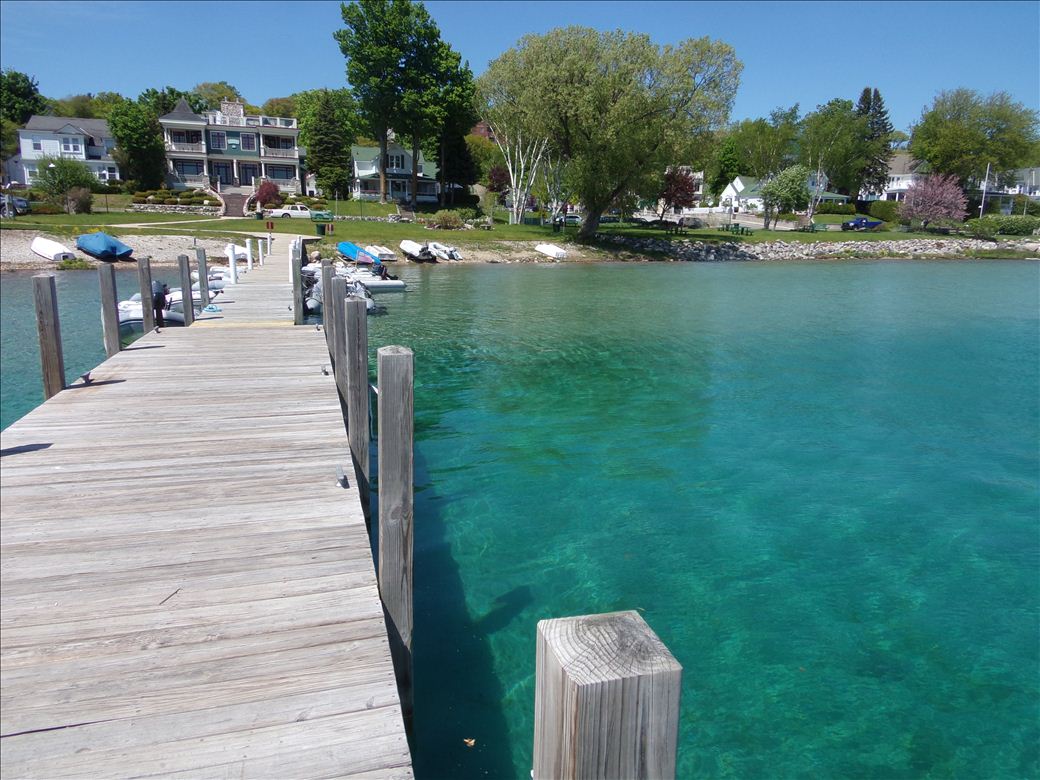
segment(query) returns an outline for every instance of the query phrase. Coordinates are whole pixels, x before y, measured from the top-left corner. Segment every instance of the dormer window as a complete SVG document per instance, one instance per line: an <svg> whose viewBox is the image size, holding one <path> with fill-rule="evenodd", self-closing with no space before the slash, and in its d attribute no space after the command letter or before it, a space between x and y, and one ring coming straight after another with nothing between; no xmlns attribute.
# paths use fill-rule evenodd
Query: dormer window
<svg viewBox="0 0 1040 780"><path fill-rule="evenodd" d="M63 153L73 153L77 154L81 152L81 146L79 138L73 137L62 137L62 149Z"/></svg>

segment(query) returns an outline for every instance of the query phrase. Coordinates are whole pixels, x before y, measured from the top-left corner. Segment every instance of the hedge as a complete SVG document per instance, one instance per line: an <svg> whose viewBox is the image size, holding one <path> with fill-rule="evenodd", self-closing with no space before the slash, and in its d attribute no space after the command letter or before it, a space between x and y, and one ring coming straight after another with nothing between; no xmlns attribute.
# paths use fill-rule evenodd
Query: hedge
<svg viewBox="0 0 1040 780"><path fill-rule="evenodd" d="M899 218L899 209L900 203L896 201L877 200L872 202L869 207L869 215L875 218L887 222L896 222Z"/></svg>
<svg viewBox="0 0 1040 780"><path fill-rule="evenodd" d="M969 230L978 235L1006 235L1027 236L1040 229L1040 217L1016 215L986 215L981 218L970 219L966 224Z"/></svg>

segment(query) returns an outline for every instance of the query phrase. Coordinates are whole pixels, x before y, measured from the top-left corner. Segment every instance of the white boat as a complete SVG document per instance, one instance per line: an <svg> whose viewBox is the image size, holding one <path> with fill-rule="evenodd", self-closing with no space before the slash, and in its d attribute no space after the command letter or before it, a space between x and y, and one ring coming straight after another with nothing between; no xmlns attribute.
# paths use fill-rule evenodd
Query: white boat
<svg viewBox="0 0 1040 780"><path fill-rule="evenodd" d="M452 261L457 261L461 260L461 256L458 251L457 248L431 241L428 244L429 251L439 260Z"/></svg>
<svg viewBox="0 0 1040 780"><path fill-rule="evenodd" d="M388 278L384 279L380 276L359 268L337 265L336 274L345 278L349 281L361 282L365 287L374 292L404 291L407 286L405 282L399 279Z"/></svg>
<svg viewBox="0 0 1040 780"><path fill-rule="evenodd" d="M51 261L74 260L75 256L73 252L61 243L53 240L37 236L32 241L30 247L31 251Z"/></svg>
<svg viewBox="0 0 1040 780"><path fill-rule="evenodd" d="M383 262L391 261L396 261L397 258L395 253L387 247L380 245L365 245L364 251Z"/></svg>
<svg viewBox="0 0 1040 780"><path fill-rule="evenodd" d="M370 292L363 283L348 279L346 290L346 296L359 297L366 299L366 310L368 314L378 314L385 313L385 307L376 304ZM305 303L308 313L315 314L323 313L323 303L324 293L320 274L305 292Z"/></svg>
<svg viewBox="0 0 1040 780"><path fill-rule="evenodd" d="M435 262L436 258L429 249L428 245L409 240L402 240L399 245L403 254L411 260L418 262Z"/></svg>
<svg viewBox="0 0 1040 780"><path fill-rule="evenodd" d="M247 260L247 251L245 247L229 243L225 247L224 255L231 261L233 255L236 260Z"/></svg>
<svg viewBox="0 0 1040 780"><path fill-rule="evenodd" d="M553 244L544 243L536 245L535 250L556 260L566 259L567 251Z"/></svg>

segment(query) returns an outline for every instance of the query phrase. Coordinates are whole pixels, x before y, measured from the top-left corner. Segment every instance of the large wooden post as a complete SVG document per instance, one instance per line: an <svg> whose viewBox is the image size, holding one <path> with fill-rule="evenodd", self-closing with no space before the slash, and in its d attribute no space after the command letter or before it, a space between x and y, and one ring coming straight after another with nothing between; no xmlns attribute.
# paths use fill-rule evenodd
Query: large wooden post
<svg viewBox="0 0 1040 780"><path fill-rule="evenodd" d="M247 261L246 268L247 271L252 271L254 262L253 251L253 237L248 237L245 244L246 248Z"/></svg>
<svg viewBox="0 0 1040 780"><path fill-rule="evenodd" d="M367 305L365 298L349 297L344 304L344 323L346 343L347 379L348 438L362 505L367 519L369 514L370 459L369 455L370 429L370 405L368 359Z"/></svg>
<svg viewBox="0 0 1040 780"><path fill-rule="evenodd" d="M196 251L198 266L200 293L201 302L204 307L209 305L210 301L208 281L208 272L206 252L204 248L198 247Z"/></svg>
<svg viewBox="0 0 1040 780"><path fill-rule="evenodd" d="M578 778L611 778L639 780L675 777L682 667L636 611L621 612L539 621L537 632L533 779L538 780L570 780Z"/></svg>
<svg viewBox="0 0 1040 780"><path fill-rule="evenodd" d="M54 274L38 274L33 277L34 299L41 359L41 368L45 401L65 389L65 377L55 279Z"/></svg>
<svg viewBox="0 0 1040 780"><path fill-rule="evenodd" d="M335 326L335 320L329 315L332 310L329 304L332 294L332 282L334 274L331 262L328 258L323 258L321 262L322 311L323 325L328 349L331 357L333 345L333 333Z"/></svg>
<svg viewBox="0 0 1040 780"><path fill-rule="evenodd" d="M379 546L378 581L387 621L390 644L404 717L410 718L412 711L412 661L413 595L412 589L413 509L413 354L410 349L399 346L385 346L377 351L378 381L379 513L378 524Z"/></svg>
<svg viewBox="0 0 1040 780"><path fill-rule="evenodd" d="M303 325L305 313L302 278L302 242L297 241L293 245L290 258L293 289L293 303L294 325Z"/></svg>
<svg viewBox="0 0 1040 780"><path fill-rule="evenodd" d="M193 324L194 320L194 310L191 277L190 272L190 263L187 255L179 255L178 258L181 280L182 308L184 319L184 325L189 326Z"/></svg>
<svg viewBox="0 0 1040 780"><path fill-rule="evenodd" d="M265 255L264 250L264 243L262 237L257 240L258 255L259 265L262 268L264 265L264 259Z"/></svg>
<svg viewBox="0 0 1040 780"><path fill-rule="evenodd" d="M103 338L107 356L112 357L122 349L119 334L118 299L114 266L108 263L103 263L98 266L101 304L101 315L103 331Z"/></svg>
<svg viewBox="0 0 1040 780"><path fill-rule="evenodd" d="M230 251L226 253L229 269L229 277L227 283L237 286L238 278L237 255L235 250L235 246L232 242L229 246L232 247Z"/></svg>
<svg viewBox="0 0 1040 780"><path fill-rule="evenodd" d="M332 342L331 351L335 380L338 391L345 404L348 394L346 344L344 317L346 286L346 279L334 274L328 296L323 304L326 308L326 322L333 323L331 335Z"/></svg>
<svg viewBox="0 0 1040 780"><path fill-rule="evenodd" d="M152 278L149 257L138 258L138 271L142 309L143 334L148 335L155 327L152 286Z"/></svg>

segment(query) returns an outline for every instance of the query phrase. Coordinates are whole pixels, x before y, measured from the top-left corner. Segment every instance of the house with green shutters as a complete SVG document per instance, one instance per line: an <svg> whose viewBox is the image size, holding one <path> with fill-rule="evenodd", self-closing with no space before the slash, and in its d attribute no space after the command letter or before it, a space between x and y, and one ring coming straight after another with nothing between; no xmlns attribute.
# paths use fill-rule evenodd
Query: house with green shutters
<svg viewBox="0 0 1040 780"><path fill-rule="evenodd" d="M380 188L378 164L380 148L354 145L351 149L353 164L353 197L357 199L379 200ZM388 200L411 202L413 160L411 152L396 142L388 144L386 164L387 192ZM417 202L436 202L438 198L437 166L425 160L421 150L417 162L418 183Z"/></svg>
<svg viewBox="0 0 1040 780"><path fill-rule="evenodd" d="M299 129L296 118L246 115L242 102L222 101L220 109L196 114L182 98L173 111L159 118L166 150L168 185L176 190L210 186L220 191L252 191L266 180L273 181L282 192L299 193L304 176L303 153L298 144Z"/></svg>

